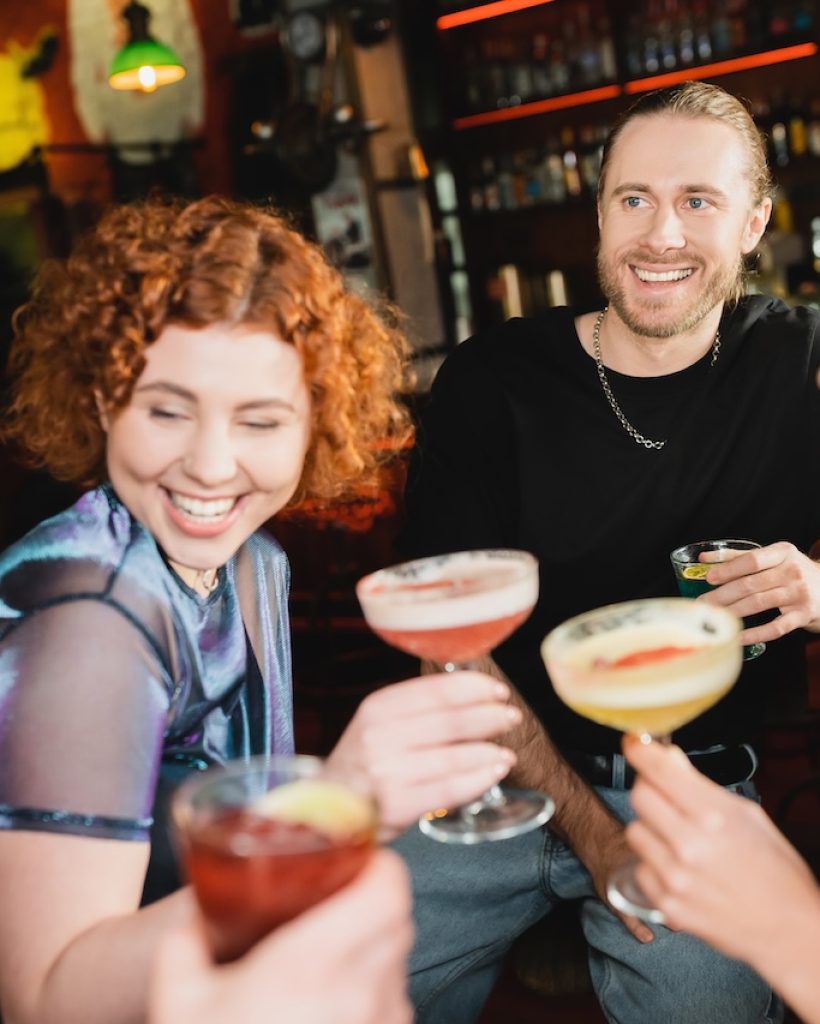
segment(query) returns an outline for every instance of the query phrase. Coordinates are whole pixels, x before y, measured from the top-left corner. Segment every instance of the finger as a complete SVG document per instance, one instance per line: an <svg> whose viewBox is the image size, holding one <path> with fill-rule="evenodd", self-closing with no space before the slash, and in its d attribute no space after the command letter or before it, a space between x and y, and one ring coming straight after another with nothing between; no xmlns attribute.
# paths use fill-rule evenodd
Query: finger
<svg viewBox="0 0 820 1024"><path fill-rule="evenodd" d="M641 822L645 823L655 833L671 846L682 828L686 827L689 808L684 802L676 804L665 793L660 791L651 781L646 781L644 777L640 777L633 788L631 798L632 805Z"/></svg>
<svg viewBox="0 0 820 1024"><path fill-rule="evenodd" d="M644 783L655 787L680 812L685 814L690 808L692 788L699 798L709 794L707 780L696 771L680 748L655 742L643 743L639 737L628 735L623 737L622 746L626 759L642 777Z"/></svg>
<svg viewBox="0 0 820 1024"><path fill-rule="evenodd" d="M614 915L618 917L629 931L637 940L643 944L647 944L653 941L655 937L651 929L642 921L638 918L621 912L607 903Z"/></svg>
<svg viewBox="0 0 820 1024"><path fill-rule="evenodd" d="M415 714L451 707L460 707L478 703L507 700L510 694L509 688L503 683L483 673L465 670L448 673L435 674L386 686L370 694L360 705L359 712L378 716L379 721L390 719L394 715Z"/></svg>
<svg viewBox="0 0 820 1024"><path fill-rule="evenodd" d="M797 629L802 628L811 621L810 614L805 609L786 611L768 623L746 629L741 632L740 639L743 644L748 645L759 642L765 642L778 639Z"/></svg>
<svg viewBox="0 0 820 1024"><path fill-rule="evenodd" d="M516 761L516 754L509 749L490 742L465 742L415 750L392 750L390 755L372 763L370 774L377 784L410 786L431 783L442 785L451 777L478 772L494 774L499 778L507 774Z"/></svg>
<svg viewBox="0 0 820 1024"><path fill-rule="evenodd" d="M663 925L670 930L679 930L680 926L675 909L680 902L674 894L670 893L652 867L643 861L636 865L636 880L648 903L663 914Z"/></svg>
<svg viewBox="0 0 820 1024"><path fill-rule="evenodd" d="M793 549L790 544L778 543L747 551L728 558L718 558L710 569L706 579L713 585L718 586L742 576L752 575L776 567L785 560ZM714 561L703 556L702 561Z"/></svg>
<svg viewBox="0 0 820 1024"><path fill-rule="evenodd" d="M495 770L475 769L442 780L411 785L394 794L390 801L383 804L382 815L386 824L395 828L406 827L422 814L440 809L452 809L475 800L501 778L502 774Z"/></svg>
<svg viewBox="0 0 820 1024"><path fill-rule="evenodd" d="M517 708L506 704L484 703L455 708L442 707L401 715L379 726L372 721L362 732L362 744L369 760L377 763L383 751L389 756L396 756L404 751L437 747L443 745L490 738L506 732L522 720L522 712Z"/></svg>

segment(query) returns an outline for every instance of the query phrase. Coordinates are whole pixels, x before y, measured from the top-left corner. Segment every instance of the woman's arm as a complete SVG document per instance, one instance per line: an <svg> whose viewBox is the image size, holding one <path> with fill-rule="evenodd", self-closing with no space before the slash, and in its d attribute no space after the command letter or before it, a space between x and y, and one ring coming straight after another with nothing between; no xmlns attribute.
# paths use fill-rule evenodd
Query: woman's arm
<svg viewBox="0 0 820 1024"><path fill-rule="evenodd" d="M624 753L640 775L633 791L633 805L639 817L627 827L627 838L642 861L637 876L648 897L663 911L671 927L692 932L731 956L749 961L809 1024L820 1023L820 975L817 970L817 951L820 946L820 891L810 869L756 803L726 791L697 772L679 750L625 738Z"/></svg>
<svg viewBox="0 0 820 1024"><path fill-rule="evenodd" d="M144 1020L146 1009L146 988L156 943L166 928L190 914L190 895L186 889L145 909L137 911L148 859L148 843L86 838L40 832L0 831L0 984L4 1024L135 1024Z"/></svg>

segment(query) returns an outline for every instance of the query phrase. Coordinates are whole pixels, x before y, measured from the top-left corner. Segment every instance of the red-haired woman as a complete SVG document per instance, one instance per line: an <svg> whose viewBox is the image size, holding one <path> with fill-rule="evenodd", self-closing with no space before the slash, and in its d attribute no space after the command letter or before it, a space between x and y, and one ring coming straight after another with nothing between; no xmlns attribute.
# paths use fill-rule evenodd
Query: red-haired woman
<svg viewBox="0 0 820 1024"><path fill-rule="evenodd" d="M405 346L399 333L353 293L315 248L270 212L213 197L187 204L155 202L112 210L66 262L45 265L29 302L18 312L11 364L16 384L6 432L58 478L94 485L71 509L39 526L0 558L0 994L7 1024L138 1021L144 1017L149 962L159 933L190 911L186 889L155 899L168 884L162 882L166 794L181 776L217 761L293 749L286 557L260 526L283 508L304 498L333 498L376 470L377 438L404 438L410 427L397 395L404 382ZM503 703L504 688L475 672L416 680L379 691L364 701L332 756L363 766L375 780L385 825L401 829L425 808L469 799L504 774L513 758L488 739L510 725L515 713Z"/></svg>

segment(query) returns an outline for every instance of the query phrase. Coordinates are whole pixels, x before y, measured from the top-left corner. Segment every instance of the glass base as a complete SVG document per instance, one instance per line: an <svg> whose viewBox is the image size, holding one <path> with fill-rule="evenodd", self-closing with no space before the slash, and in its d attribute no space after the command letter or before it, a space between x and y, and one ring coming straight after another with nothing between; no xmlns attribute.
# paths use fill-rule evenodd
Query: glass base
<svg viewBox="0 0 820 1024"><path fill-rule="evenodd" d="M465 806L452 809L431 811L419 820L419 828L424 834L437 841L445 843L468 845L511 838L539 827L550 819L555 809L554 801L550 797L536 791L493 787L490 799L482 799Z"/></svg>
<svg viewBox="0 0 820 1024"><path fill-rule="evenodd" d="M743 660L746 661L754 660L765 652L766 648L766 644L763 642L759 642L751 645L744 646L743 651Z"/></svg>
<svg viewBox="0 0 820 1024"><path fill-rule="evenodd" d="M665 916L662 911L652 906L650 902L639 886L635 877L634 871L637 861L631 860L612 873L607 882L607 898L612 906L621 912L628 914L647 922L657 924L665 924Z"/></svg>

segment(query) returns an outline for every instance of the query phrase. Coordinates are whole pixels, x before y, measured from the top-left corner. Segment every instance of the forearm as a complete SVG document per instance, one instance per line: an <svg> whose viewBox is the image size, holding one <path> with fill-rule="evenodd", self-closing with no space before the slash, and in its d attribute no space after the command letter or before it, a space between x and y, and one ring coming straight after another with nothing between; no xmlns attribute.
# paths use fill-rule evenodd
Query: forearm
<svg viewBox="0 0 820 1024"><path fill-rule="evenodd" d="M190 919L193 901L190 890L186 888L139 911L101 921L73 939L53 963L43 983L36 1009L33 1014L14 1014L4 1007L6 1024L141 1024L145 1021L148 981L158 940L167 928Z"/></svg>
<svg viewBox="0 0 820 1024"><path fill-rule="evenodd" d="M549 824L550 829L572 848L583 862L598 850L607 837L622 834L623 827L597 795L562 757L543 726L527 703L497 664L489 656L472 663L472 667L504 682L510 689L510 701L521 710L523 718L520 724L501 735L499 742L513 750L518 758L508 777L510 782L524 788L532 788L548 793L556 803L556 810ZM441 671L441 667L431 662L422 662L422 672Z"/></svg>

